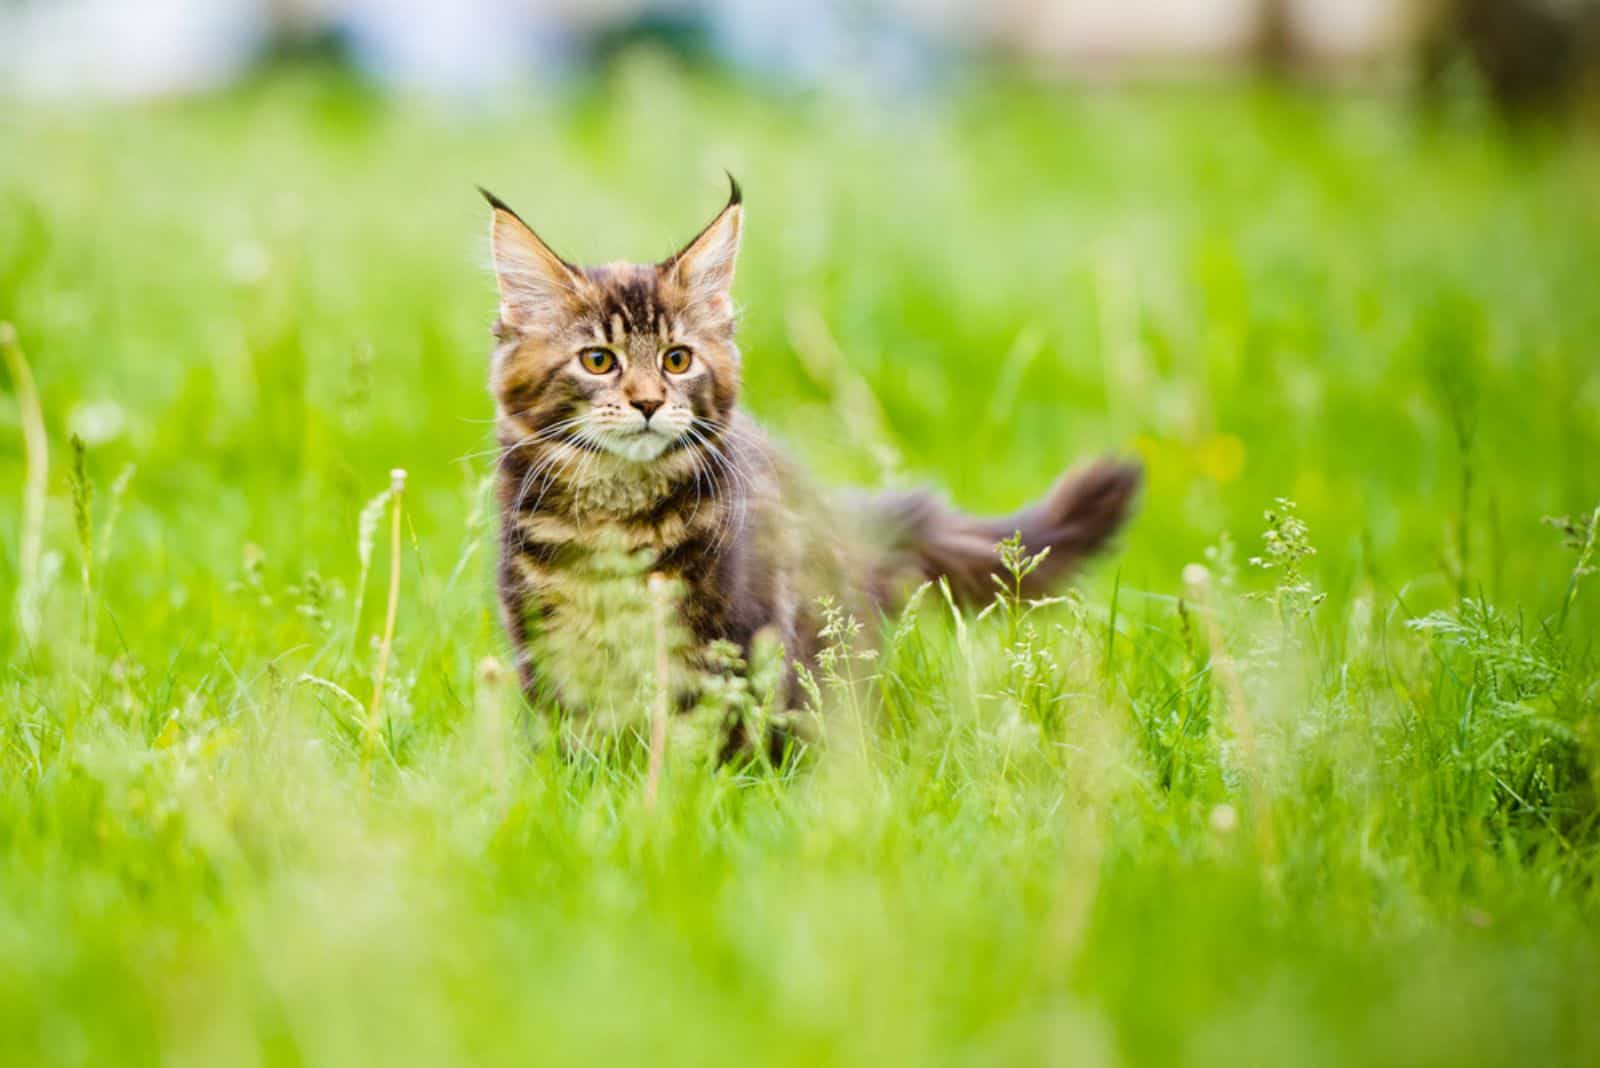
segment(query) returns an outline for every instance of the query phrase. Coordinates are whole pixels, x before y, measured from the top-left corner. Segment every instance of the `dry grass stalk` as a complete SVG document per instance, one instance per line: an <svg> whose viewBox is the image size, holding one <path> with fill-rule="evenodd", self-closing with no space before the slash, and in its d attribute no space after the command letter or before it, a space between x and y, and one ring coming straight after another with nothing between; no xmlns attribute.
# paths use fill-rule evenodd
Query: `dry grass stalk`
<svg viewBox="0 0 1600 1068"><path fill-rule="evenodd" d="M506 795L508 780L508 752L510 745L510 732L506 710L511 676L497 658L486 655L478 664L476 676L476 700L481 744L487 760L489 776L497 797L503 801Z"/></svg>
<svg viewBox="0 0 1600 1068"><path fill-rule="evenodd" d="M48 474L48 444L41 404L31 370L12 323L0 321L0 351L17 394L24 445L26 469L23 491L18 584L16 599L19 624L26 638L31 641L36 637L39 624L37 597L41 580L42 538Z"/></svg>
<svg viewBox="0 0 1600 1068"><path fill-rule="evenodd" d="M397 616L400 579L402 513L406 471L398 468L391 471L391 522L390 575L384 629L380 645L373 692L369 707L363 742L363 765L368 766L380 736L381 708Z"/></svg>
<svg viewBox="0 0 1600 1068"><path fill-rule="evenodd" d="M669 581L664 574L657 572L649 577L648 588L652 605L654 635L656 683L651 728L645 799L647 807L654 808L659 790L659 784L664 763L667 738L667 725L670 699L670 656L667 633L669 616L671 609L671 593Z"/></svg>

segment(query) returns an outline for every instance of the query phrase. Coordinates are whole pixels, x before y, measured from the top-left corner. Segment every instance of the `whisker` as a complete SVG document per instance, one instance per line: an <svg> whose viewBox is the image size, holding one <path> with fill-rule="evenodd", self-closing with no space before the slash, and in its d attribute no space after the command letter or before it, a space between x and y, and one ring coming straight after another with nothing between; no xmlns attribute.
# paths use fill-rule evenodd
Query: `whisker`
<svg viewBox="0 0 1600 1068"><path fill-rule="evenodd" d="M729 535L743 530L748 514L748 503L753 490L749 477L733 460L720 449L715 441L706 437L699 429L691 427L692 436L699 446L697 459L706 461L706 472L716 485L721 485L716 473L725 474L736 492L722 494L730 498L731 507L723 516L718 526L717 537L713 544L713 552L719 551Z"/></svg>
<svg viewBox="0 0 1600 1068"><path fill-rule="evenodd" d="M497 473L508 460L520 450L530 445L553 440L568 429L585 421L586 416L578 416L559 421L542 428L511 443L472 454L465 458L475 458L498 451L499 455L493 469ZM519 504L522 491L519 490Z"/></svg>
<svg viewBox="0 0 1600 1068"><path fill-rule="evenodd" d="M519 450L531 444L547 439L554 434L583 421L583 416L563 420L523 436L508 444L498 443L496 445L464 454L456 458L455 462L468 461L498 454L501 462Z"/></svg>
<svg viewBox="0 0 1600 1068"><path fill-rule="evenodd" d="M553 484L564 477L567 468L579 457L586 454L579 450L574 453L558 447L551 454L534 467L524 476L516 498L515 509L520 513L523 509L523 505L535 479L542 476L539 495L533 506L536 511ZM567 449L575 449L575 446L567 445Z"/></svg>

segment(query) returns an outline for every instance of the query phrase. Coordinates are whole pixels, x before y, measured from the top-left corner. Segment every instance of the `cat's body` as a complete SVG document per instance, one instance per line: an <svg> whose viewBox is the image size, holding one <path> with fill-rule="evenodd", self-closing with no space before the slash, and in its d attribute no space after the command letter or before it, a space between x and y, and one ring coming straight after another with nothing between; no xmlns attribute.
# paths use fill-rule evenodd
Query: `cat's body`
<svg viewBox="0 0 1600 1068"><path fill-rule="evenodd" d="M729 289L743 216L736 185L729 205L687 248L660 264L578 268L555 255L502 203L492 197L493 239L501 302L491 386L496 401L502 533L499 591L526 695L574 710L593 706L595 686L632 661L612 614L617 596L646 606L645 574L664 574L678 582L677 612L691 650L721 639L747 650L759 631L781 641L787 662L809 663L818 646L818 598L829 596L860 617L887 609L912 578L947 576L957 594L976 600L989 594L998 541L1019 530L1030 551L1051 548L1049 561L1029 579L1039 589L1102 546L1122 523L1140 477L1136 466L1100 463L1062 481L1041 503L1010 518L982 520L960 515L925 493L905 493L843 499L822 494L737 408L739 361ZM618 569L623 554L644 566Z"/></svg>
<svg viewBox="0 0 1600 1068"><path fill-rule="evenodd" d="M614 641L639 642L638 628L622 627L613 599L592 597L596 585L631 583L642 613L649 575L661 574L677 581L679 621L696 648L721 638L748 650L755 633L768 627L790 656L806 662L814 651L816 597L829 593L854 600L867 575L853 569L842 532L792 510L788 502L799 488L799 476L742 416L737 416L715 445L721 451L715 466L694 464L688 456L641 477L632 461L573 454L568 446L537 443L507 452L499 482L502 519L500 593L526 693L555 699L568 708L591 706L595 675L649 661L636 650L611 648ZM538 465L553 469L567 460L575 472L587 460L580 484L554 477L546 488ZM644 562L632 567L623 556ZM606 665L597 673L595 657Z"/></svg>

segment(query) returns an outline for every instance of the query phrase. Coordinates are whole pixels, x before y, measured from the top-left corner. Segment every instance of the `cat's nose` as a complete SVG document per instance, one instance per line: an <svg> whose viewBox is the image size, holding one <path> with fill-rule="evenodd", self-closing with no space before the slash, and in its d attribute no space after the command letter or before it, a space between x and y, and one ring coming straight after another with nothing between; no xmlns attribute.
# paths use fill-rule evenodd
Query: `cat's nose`
<svg viewBox="0 0 1600 1068"><path fill-rule="evenodd" d="M642 413L647 421L662 405L662 399L631 399L630 402L633 407Z"/></svg>

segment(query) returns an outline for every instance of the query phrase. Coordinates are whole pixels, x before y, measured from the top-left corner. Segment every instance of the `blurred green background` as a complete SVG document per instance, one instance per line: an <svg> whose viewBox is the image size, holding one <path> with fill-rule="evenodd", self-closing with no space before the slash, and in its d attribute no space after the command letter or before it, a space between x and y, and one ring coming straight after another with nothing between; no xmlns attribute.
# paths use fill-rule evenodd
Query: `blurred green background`
<svg viewBox="0 0 1600 1068"><path fill-rule="evenodd" d="M144 564L125 576L147 610L206 611L169 602L196 566L223 575L251 540L284 569L348 570L350 518L399 465L414 473L418 534L457 542L466 486L485 471L487 326L494 312L479 182L511 201L566 255L585 262L661 256L717 209L727 168L748 190L751 221L739 279L748 407L832 481L933 481L974 510L1010 510L1084 454L1131 449L1150 465L1150 490L1121 567L1142 588L1163 588L1224 529L1243 545L1273 496L1293 497L1319 535L1335 584L1389 572L1390 586L1428 577L1546 605L1564 593L1563 550L1539 517L1581 510L1591 495L1600 416L1590 292L1597 230L1596 157L1588 141L1498 128L1489 116L1416 114L1387 99L1345 99L1262 88L1048 90L992 83L947 101L883 106L763 97L643 59L563 108L470 114L383 102L337 82L290 76L219 99L115 109L40 108L7 121L4 291L59 435L83 432L95 472L108 479L133 460L150 510L129 510L120 539ZM844 402L857 381L876 399L865 413ZM21 475L15 432L5 461Z"/></svg>
<svg viewBox="0 0 1600 1068"><path fill-rule="evenodd" d="M1452 87L1425 101L1258 78L1064 86L986 65L939 92L870 96L762 85L631 49L556 95L466 101L393 94L322 60L285 60L220 93L133 101L33 100L0 117L0 303L36 380L50 446L42 562L21 574L26 403L13 376L0 400L0 590L37 593L41 625L0 629L0 1059L10 1063L324 1064L626 1061L820 1063L1592 1063L1600 1053L1594 769L1600 687L1591 638L1600 607L1548 516L1588 517L1600 501L1600 152L1591 132L1565 116L1507 118L1486 90ZM873 740L785 776L675 762L659 809L643 805L638 761L556 758L480 662L507 656L493 608L487 355L494 300L480 183L500 194L572 260L653 259L676 247L721 205L725 168L745 187L748 221L738 280L747 407L829 484L933 483L974 511L1011 510L1078 458L1111 451L1142 457L1149 485L1123 548L1028 632L949 615L933 593L874 662ZM397 467L407 470L399 624L377 768L362 762L350 708L366 705L384 603L382 537L362 602L358 516ZM1302 561L1316 608L1283 612L1282 574L1248 566L1277 497L1295 500L1317 554ZM1208 562L1216 600L1184 594L1181 572Z"/></svg>

